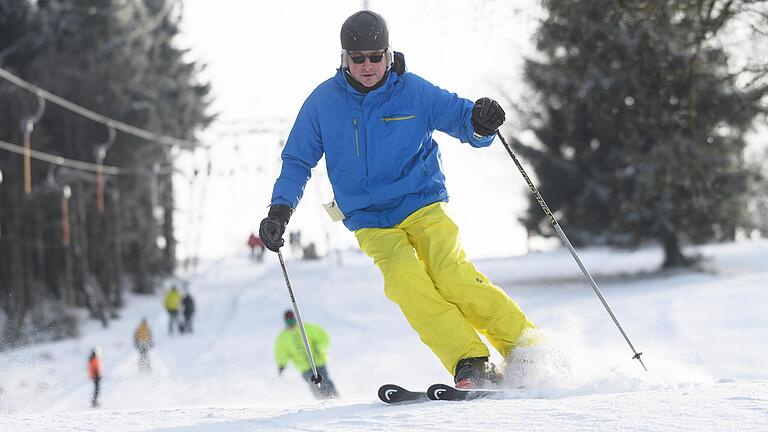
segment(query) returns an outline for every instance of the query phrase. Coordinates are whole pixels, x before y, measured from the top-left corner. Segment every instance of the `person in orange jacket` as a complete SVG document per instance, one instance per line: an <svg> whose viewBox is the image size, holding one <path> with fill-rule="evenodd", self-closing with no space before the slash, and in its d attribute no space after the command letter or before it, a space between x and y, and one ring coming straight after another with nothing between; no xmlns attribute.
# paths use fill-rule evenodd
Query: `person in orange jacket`
<svg viewBox="0 0 768 432"><path fill-rule="evenodd" d="M148 373L151 369L150 364L149 351L153 346L153 341L151 332L146 318L142 318L140 324L134 334L134 344L139 353L139 371L143 373Z"/></svg>
<svg viewBox="0 0 768 432"><path fill-rule="evenodd" d="M100 390L100 383L102 376L101 371L100 360L97 349L93 349L89 355L88 364L88 370L89 378L93 381L94 385L94 390L92 398L91 404L93 408L99 407L98 397Z"/></svg>

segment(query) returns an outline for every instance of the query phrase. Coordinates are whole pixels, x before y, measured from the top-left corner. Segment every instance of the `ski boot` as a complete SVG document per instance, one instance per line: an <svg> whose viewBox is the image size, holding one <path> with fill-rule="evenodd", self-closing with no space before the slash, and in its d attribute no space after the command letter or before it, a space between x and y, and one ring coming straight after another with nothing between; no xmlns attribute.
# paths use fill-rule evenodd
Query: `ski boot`
<svg viewBox="0 0 768 432"><path fill-rule="evenodd" d="M499 387L504 378L503 374L496 370L496 366L488 361L488 357L476 357L474 358L466 358L459 361L456 366L456 373L454 379L455 387L461 389L484 389L488 388Z"/></svg>

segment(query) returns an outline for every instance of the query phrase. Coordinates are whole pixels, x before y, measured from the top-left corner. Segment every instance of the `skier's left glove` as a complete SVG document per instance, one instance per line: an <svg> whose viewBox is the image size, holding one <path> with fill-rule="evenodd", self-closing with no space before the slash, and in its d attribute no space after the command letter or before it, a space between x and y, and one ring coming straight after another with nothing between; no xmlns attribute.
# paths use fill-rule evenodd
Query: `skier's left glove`
<svg viewBox="0 0 768 432"><path fill-rule="evenodd" d="M278 375L282 375L283 372L285 368L285 366L278 366Z"/></svg>
<svg viewBox="0 0 768 432"><path fill-rule="evenodd" d="M271 206L267 217L262 220L259 231L259 235L266 247L273 252L277 252L284 244L283 236L287 225L293 211L290 207L282 204L277 204Z"/></svg>
<svg viewBox="0 0 768 432"><path fill-rule="evenodd" d="M498 129L505 121L505 112L495 100L484 97L475 102L472 112L471 122L476 135L483 136L487 136L494 135Z"/></svg>

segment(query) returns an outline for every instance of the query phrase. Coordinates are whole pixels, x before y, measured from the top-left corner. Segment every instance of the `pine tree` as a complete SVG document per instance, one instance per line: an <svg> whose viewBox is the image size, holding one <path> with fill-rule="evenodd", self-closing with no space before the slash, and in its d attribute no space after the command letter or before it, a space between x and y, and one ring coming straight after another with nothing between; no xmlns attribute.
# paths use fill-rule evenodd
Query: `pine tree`
<svg viewBox="0 0 768 432"><path fill-rule="evenodd" d="M682 243L729 239L743 222L748 176L742 156L745 144L743 136L762 109L758 101L767 92L763 87L746 91L736 87L737 76L728 72L728 54L711 39L736 13L718 2L694 1L657 2L653 1L618 2L610 0L549 0L542 2L550 14L538 31L536 42L543 58L527 60L525 77L537 95L540 108L529 123L539 142L531 146L515 142L515 148L531 162L540 183L539 189L575 244L605 244L632 248L652 241L663 245L665 255L664 267L687 265L695 260L682 254ZM551 235L539 207L533 200L523 222L533 232ZM717 3L720 7L705 7Z"/></svg>

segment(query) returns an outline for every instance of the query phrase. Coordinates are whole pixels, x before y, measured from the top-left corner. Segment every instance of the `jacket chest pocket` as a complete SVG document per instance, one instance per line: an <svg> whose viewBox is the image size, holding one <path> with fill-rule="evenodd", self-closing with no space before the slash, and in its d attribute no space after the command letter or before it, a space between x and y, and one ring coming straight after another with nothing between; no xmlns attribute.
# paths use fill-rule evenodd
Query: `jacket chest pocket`
<svg viewBox="0 0 768 432"><path fill-rule="evenodd" d="M416 118L416 116L414 115L399 115L401 116L396 116L382 117L382 121L384 121L387 123L392 122L403 121L412 120Z"/></svg>
<svg viewBox="0 0 768 432"><path fill-rule="evenodd" d="M413 158L421 149L422 138L425 134L425 130L421 123L421 119L417 115L406 112L383 116L379 120L381 123L381 152L382 159L391 162L401 161Z"/></svg>

